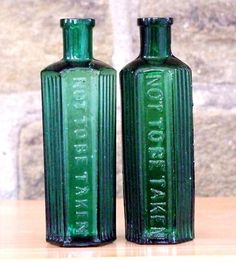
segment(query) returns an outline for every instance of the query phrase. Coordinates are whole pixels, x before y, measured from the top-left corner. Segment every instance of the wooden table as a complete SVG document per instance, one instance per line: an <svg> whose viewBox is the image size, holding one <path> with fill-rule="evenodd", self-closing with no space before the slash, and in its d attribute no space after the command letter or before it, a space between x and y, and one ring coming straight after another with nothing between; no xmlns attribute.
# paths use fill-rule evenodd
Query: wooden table
<svg viewBox="0 0 236 262"><path fill-rule="evenodd" d="M196 239L193 241L176 245L139 245L127 242L124 237L124 226L122 200L119 199L117 205L117 227L118 237L116 241L111 244L100 247L88 248L60 248L49 244L45 242L44 205L43 201L4 201L0 202L0 260L10 258L19 261L19 259L45 259L57 260L61 258L68 260L88 261L96 259L96 261L116 260L122 258L123 260L136 261L146 259L153 261L176 261L187 262L196 261L202 262L219 261L236 262L236 198L198 198L196 201Z"/></svg>

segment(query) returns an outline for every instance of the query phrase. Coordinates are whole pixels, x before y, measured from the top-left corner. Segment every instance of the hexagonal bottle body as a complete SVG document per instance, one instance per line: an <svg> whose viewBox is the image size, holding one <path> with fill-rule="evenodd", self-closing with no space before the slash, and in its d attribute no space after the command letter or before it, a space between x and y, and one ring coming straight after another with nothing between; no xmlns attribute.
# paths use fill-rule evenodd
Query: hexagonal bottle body
<svg viewBox="0 0 236 262"><path fill-rule="evenodd" d="M115 70L108 66L91 58L78 61L78 58L70 60L68 58L45 69L41 72L42 82L43 119L44 145L45 177L46 211L47 241L63 246L92 246L112 241L116 238L115 223L115 118L115 79L116 75ZM68 57L76 56L72 51Z"/></svg>
<svg viewBox="0 0 236 262"><path fill-rule="evenodd" d="M163 34L163 29L167 35L169 24L162 24L163 20L149 20L145 19L141 21L148 24L140 26L142 31L148 31L150 27L156 27L146 36L158 35L157 39L150 43L146 43L146 56L142 55L124 68L121 72L122 110L123 122L123 147L125 212L126 222L126 238L130 241L143 244L177 243L193 239L194 235L194 225L193 221L194 211L194 176L193 143L192 98L191 71L189 67L168 53L168 46L161 51L162 46L154 46L160 42L161 37L159 33ZM156 57L152 54L157 50Z"/></svg>

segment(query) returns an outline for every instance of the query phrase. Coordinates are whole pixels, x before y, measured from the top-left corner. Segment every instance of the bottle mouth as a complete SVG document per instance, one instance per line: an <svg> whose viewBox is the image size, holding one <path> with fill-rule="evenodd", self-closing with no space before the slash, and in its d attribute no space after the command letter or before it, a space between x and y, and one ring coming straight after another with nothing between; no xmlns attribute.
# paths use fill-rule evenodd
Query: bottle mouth
<svg viewBox="0 0 236 262"><path fill-rule="evenodd" d="M64 19L60 19L60 23L61 27L71 26L76 25L85 25L92 26L92 28L95 24L95 19L91 18L62 18Z"/></svg>
<svg viewBox="0 0 236 262"><path fill-rule="evenodd" d="M173 23L173 18L171 17L141 17L143 18L138 18L137 21L137 25L140 26L158 25L172 25Z"/></svg>

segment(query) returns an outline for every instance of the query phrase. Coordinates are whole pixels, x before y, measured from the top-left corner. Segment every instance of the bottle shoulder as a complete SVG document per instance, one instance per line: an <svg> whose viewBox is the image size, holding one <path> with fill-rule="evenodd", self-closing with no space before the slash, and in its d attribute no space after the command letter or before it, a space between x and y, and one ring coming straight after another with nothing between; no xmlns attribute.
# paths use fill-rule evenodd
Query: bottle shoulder
<svg viewBox="0 0 236 262"><path fill-rule="evenodd" d="M116 73L115 69L113 68L109 65L101 61L94 59L93 59L89 61L78 62L72 61L66 61L62 59L62 60L59 61L48 66L44 69L41 72L41 74L47 73L51 74L50 73L62 74L72 70L80 69L83 70L89 70L94 71L94 70L98 71L102 73L103 72Z"/></svg>
<svg viewBox="0 0 236 262"><path fill-rule="evenodd" d="M179 59L172 55L172 56L169 57L164 59L158 60L160 59L147 59L139 57L137 58L133 61L125 66L121 71L121 75L129 73L135 75L139 73L150 71L161 70L161 71L170 70L183 69L188 71L191 72L191 71L190 67Z"/></svg>

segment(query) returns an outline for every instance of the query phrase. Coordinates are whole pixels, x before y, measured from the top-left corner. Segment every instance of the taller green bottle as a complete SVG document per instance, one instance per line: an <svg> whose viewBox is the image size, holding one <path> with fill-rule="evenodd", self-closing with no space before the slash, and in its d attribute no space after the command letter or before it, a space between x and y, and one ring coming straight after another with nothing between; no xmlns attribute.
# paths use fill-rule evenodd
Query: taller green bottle
<svg viewBox="0 0 236 262"><path fill-rule="evenodd" d="M46 208L46 241L63 246L94 246L112 241L116 238L115 221L115 181L116 145L115 141L116 101L116 73L113 68L93 58L92 51L92 29L95 24L94 19L61 19L61 26L63 30L64 50L64 56L62 60L49 66L41 72L42 88L44 151Z"/></svg>
<svg viewBox="0 0 236 262"><path fill-rule="evenodd" d="M126 66L120 73L122 98L123 130L123 140L124 186L126 229L126 236L127 240L142 244L177 243L193 239L194 235L194 163L193 140L192 95L191 70L188 66L172 55L171 50L171 30L172 18L140 18L137 23L140 27L141 45L141 52L137 59Z"/></svg>

